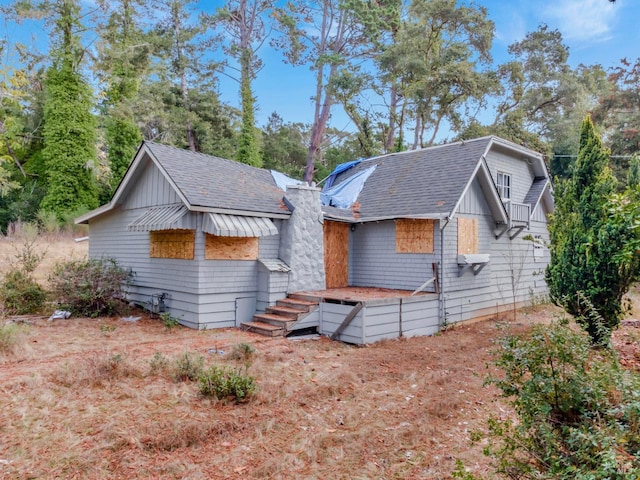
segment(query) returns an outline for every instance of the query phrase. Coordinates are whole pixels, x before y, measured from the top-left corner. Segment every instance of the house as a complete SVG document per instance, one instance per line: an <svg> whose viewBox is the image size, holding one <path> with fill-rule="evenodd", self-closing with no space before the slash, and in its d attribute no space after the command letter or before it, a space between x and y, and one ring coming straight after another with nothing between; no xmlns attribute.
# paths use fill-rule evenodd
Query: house
<svg viewBox="0 0 640 480"><path fill-rule="evenodd" d="M112 257L135 274L129 298L155 312L166 309L186 326L203 329L245 325L254 330L267 323L266 332L278 333L296 328L316 327L320 332L358 345L390 337L431 334L444 324L494 315L547 294L543 271L550 257L544 245L548 239L547 216L553 209L550 180L543 160L538 153L493 136L414 151L389 154L349 164L332 176L322 194L318 188L293 182L280 175L231 161L144 141L109 203L75 220L89 225L91 258ZM278 316L289 316L289 322L279 322Z"/></svg>

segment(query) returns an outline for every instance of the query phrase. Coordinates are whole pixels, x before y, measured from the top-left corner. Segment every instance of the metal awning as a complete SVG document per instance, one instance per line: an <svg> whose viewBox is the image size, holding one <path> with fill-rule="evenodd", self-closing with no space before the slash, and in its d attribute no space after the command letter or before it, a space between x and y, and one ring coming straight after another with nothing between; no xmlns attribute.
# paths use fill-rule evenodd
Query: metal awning
<svg viewBox="0 0 640 480"><path fill-rule="evenodd" d="M188 220L187 214L188 210L184 205L175 205L164 207L155 207L147 209L145 213L128 225L128 231L148 231L178 229L192 229L193 227Z"/></svg>
<svg viewBox="0 0 640 480"><path fill-rule="evenodd" d="M218 236L233 237L260 237L274 235L278 234L278 230L274 224L269 218L242 216L214 213L209 213L204 217L203 228L204 232Z"/></svg>

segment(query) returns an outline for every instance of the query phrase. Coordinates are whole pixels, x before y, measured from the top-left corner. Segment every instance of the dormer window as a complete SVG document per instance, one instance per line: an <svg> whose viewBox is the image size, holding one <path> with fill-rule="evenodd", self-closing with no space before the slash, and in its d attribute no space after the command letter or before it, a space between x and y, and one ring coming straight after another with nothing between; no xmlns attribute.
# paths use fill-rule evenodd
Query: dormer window
<svg viewBox="0 0 640 480"><path fill-rule="evenodd" d="M511 175L507 173L501 172L497 172L497 188L500 195L502 199L511 199Z"/></svg>

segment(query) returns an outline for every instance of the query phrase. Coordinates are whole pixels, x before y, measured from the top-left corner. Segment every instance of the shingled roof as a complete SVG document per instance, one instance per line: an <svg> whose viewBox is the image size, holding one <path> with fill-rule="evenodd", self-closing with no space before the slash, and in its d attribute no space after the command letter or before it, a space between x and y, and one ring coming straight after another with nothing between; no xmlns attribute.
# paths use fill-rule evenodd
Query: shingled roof
<svg viewBox="0 0 640 480"><path fill-rule="evenodd" d="M324 209L326 216L343 220L348 217L364 221L380 218L421 217L443 218L452 212L492 141L492 137L484 137L479 139L432 147L420 150L390 154L365 160L352 169L339 175L334 183L336 185L353 175L373 165L378 165L366 182L351 212L330 207Z"/></svg>
<svg viewBox="0 0 640 480"><path fill-rule="evenodd" d="M151 142L144 142L143 146L155 159L191 207L198 207L278 214L289 213L282 203L283 191L278 188L269 171L233 161Z"/></svg>
<svg viewBox="0 0 640 480"><path fill-rule="evenodd" d="M173 147L153 142L145 141L141 145L128 170L109 203L98 208L76 219L76 223L86 223L91 219L110 211L120 202L128 188L133 185L144 169L144 161L147 157L155 164L169 184L174 188L188 210L254 216L286 218L291 213L282 200L285 193L276 184L269 171L237 162Z"/></svg>

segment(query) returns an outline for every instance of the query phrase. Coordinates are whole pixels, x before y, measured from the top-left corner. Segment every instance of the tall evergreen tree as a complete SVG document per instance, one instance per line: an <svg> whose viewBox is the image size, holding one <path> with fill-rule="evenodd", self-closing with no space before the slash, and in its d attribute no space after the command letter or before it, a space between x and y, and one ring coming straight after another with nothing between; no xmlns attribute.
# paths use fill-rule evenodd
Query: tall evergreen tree
<svg viewBox="0 0 640 480"><path fill-rule="evenodd" d="M45 81L44 126L43 132L44 142L43 156L47 172L48 190L41 204L41 209L52 212L62 218L66 214L84 208L95 208L98 203L97 189L92 169L96 160L96 120L92 113L93 101L91 88L81 73L81 68L85 52L78 32L83 28L80 22L80 8L78 0L58 0L50 5L55 20L52 30L53 46L50 53L52 63L46 72Z"/></svg>
<svg viewBox="0 0 640 480"><path fill-rule="evenodd" d="M141 9L145 4L140 0L120 0L106 5L109 15L107 21L100 27L101 41L98 46L99 55L97 65L97 70L103 81L105 87L103 106L106 149L110 172L110 192L114 191L124 174L142 138L140 130L136 123L133 108L133 102L138 94L140 78L147 72L149 49L148 44L144 41L142 29L138 24Z"/></svg>
<svg viewBox="0 0 640 480"><path fill-rule="evenodd" d="M263 163L259 149L259 145L255 123L255 100L252 87L252 81L263 64L257 56L257 51L265 41L267 35L266 28L266 18L273 7L273 0L229 0L224 7L218 9L215 15L204 17L215 26L223 30L223 37L228 39L224 48L226 53L237 59L239 64L240 82L240 92L242 112L242 126L236 158L238 161L260 167Z"/></svg>
<svg viewBox="0 0 640 480"><path fill-rule="evenodd" d="M587 117L584 121L581 129L579 153L570 178L558 184L555 193L556 207L550 223L551 259L546 271L546 277L552 301L566 309L587 331L596 345L607 345L612 331L618 325L623 312L622 297L627 291L638 270L638 258L626 258L621 255L633 234L626 224L612 221L608 208L617 183L608 166L609 155L596 134L591 119Z"/></svg>
<svg viewBox="0 0 640 480"><path fill-rule="evenodd" d="M204 29L201 22L195 22L191 20L191 10L196 2L192 0L156 0L153 4L154 9L162 15L155 29L153 38L155 51L159 61L154 65L156 73L175 97L173 114L181 116L186 139L186 144L191 151L198 151L197 144L193 123L193 106L190 102L189 93L196 78L201 78L202 57L205 44L201 37Z"/></svg>

